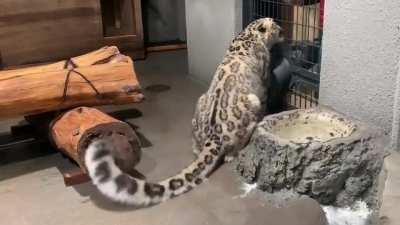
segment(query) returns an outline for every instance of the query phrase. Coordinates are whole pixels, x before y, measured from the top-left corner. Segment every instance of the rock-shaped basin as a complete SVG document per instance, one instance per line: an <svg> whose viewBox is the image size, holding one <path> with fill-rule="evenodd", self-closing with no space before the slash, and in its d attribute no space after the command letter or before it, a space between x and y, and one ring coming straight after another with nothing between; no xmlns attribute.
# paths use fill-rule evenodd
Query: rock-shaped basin
<svg viewBox="0 0 400 225"><path fill-rule="evenodd" d="M371 206L377 206L376 195L378 175L381 170L384 154L385 142L382 134L379 130L326 108L316 108L307 110L293 110L267 116L258 124L247 147L241 151L235 168L247 183L257 183L258 188L271 193L283 189L290 189L297 193L307 195L324 204L331 204L339 206L347 206L360 199L364 200Z"/></svg>
<svg viewBox="0 0 400 225"><path fill-rule="evenodd" d="M337 138L349 137L356 129L356 125L341 115L332 111L326 111L328 110L321 111L321 109L315 108L308 110L300 110L290 111L286 113L274 115L265 118L263 122L263 128L273 134L283 141L285 140L289 142L298 143L309 143L313 141L324 142Z"/></svg>

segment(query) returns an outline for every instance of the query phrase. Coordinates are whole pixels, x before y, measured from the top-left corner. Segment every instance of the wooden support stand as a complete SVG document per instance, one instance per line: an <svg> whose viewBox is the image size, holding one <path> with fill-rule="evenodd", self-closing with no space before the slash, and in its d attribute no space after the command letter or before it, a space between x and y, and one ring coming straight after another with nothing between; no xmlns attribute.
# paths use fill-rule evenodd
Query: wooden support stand
<svg viewBox="0 0 400 225"><path fill-rule="evenodd" d="M64 110L83 105L87 106L111 104L122 104L138 102L144 98L134 70L133 63L130 58L119 53L119 48L106 46L95 51L66 60L44 65L26 67L15 69L0 70L0 120L12 117L24 116L29 125L12 127L13 136L21 136L21 138L14 138L6 143L0 143L0 149L8 149L19 144L34 143L47 140L48 135L53 144L66 155L77 163L81 169L63 173L66 185L71 185L83 182L88 179L84 162L85 151L92 141L98 139L104 139L110 141L115 147L112 153L117 165L126 173L136 174L135 165L139 162L141 155L139 140L134 131L127 123L117 120L94 108L81 107L70 110L63 114L58 115Z"/></svg>
<svg viewBox="0 0 400 225"><path fill-rule="evenodd" d="M80 107L69 111L54 120L50 125L50 137L55 146L78 164L82 171L70 171L63 174L66 185L72 185L83 182L87 180L86 169L84 161L85 151L91 142L97 139L104 139L110 141L115 147L115 151L112 153L116 161L117 166L123 171L127 173L135 173L134 169L141 157L141 153L139 140L133 129L126 123L113 118L102 112L94 108Z"/></svg>

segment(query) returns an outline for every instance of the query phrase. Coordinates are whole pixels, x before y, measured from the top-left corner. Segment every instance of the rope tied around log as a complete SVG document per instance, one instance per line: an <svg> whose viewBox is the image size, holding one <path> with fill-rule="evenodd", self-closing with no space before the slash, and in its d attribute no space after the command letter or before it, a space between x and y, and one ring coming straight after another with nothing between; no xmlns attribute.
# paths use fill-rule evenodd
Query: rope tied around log
<svg viewBox="0 0 400 225"><path fill-rule="evenodd" d="M78 67L73 61L72 59L67 59L64 65L64 69L68 69L68 70L64 84L63 96L61 97L63 98L60 104L62 104L66 101L67 97L67 93L70 81L70 77L72 73L74 73L78 75L85 80L86 83L93 89L96 94L96 97L100 99L103 97L101 94L90 80L85 76L85 75L74 69Z"/></svg>
<svg viewBox="0 0 400 225"><path fill-rule="evenodd" d="M66 60L64 65L63 68L68 70L64 84L63 94L61 102L58 104L60 105L64 104L67 99L67 93L69 85L70 79L71 74L74 73L78 75L85 80L86 83L93 89L96 94L96 98L102 99L103 97L102 95L88 78L74 68L78 68L78 66L74 63L72 59L71 58L67 60ZM62 117L62 109L61 107L56 111L54 119L50 124L50 126L54 126L52 124ZM48 140L52 140L51 138Z"/></svg>

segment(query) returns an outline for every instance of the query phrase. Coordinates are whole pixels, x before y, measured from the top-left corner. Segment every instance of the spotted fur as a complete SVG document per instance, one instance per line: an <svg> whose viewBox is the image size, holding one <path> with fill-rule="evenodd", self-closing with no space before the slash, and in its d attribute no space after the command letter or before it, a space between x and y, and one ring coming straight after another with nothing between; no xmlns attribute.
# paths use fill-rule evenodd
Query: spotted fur
<svg viewBox="0 0 400 225"><path fill-rule="evenodd" d="M89 174L94 184L107 197L117 202L140 206L145 206L161 202L186 192L203 182L221 159L229 160L247 144L249 138L256 124L260 120L263 113L263 105L266 101L266 82L268 78L264 72L265 65L269 65L270 49L275 43L281 40L280 33L280 27L274 23L272 19L264 18L253 22L233 40L222 62L217 69L213 80L207 92L199 98L192 123L193 129L194 150L197 155L197 159L176 175L157 183L153 183L130 176L121 171L116 165L111 153L114 149L113 145L103 140L97 140L90 144L85 153L85 163Z"/></svg>

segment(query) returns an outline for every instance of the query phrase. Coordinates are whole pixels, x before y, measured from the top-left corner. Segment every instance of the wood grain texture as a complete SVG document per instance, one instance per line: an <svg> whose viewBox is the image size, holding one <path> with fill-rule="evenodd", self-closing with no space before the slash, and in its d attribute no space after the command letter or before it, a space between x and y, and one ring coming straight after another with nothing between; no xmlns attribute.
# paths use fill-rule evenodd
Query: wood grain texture
<svg viewBox="0 0 400 225"><path fill-rule="evenodd" d="M0 3L0 49L2 53L3 61L4 66L17 65L31 63L53 61L64 58L68 58L97 48L102 44L103 38L102 26L100 8L100 4L98 0L61 0L57 1L47 0L2 0Z"/></svg>
<svg viewBox="0 0 400 225"><path fill-rule="evenodd" d="M120 53L117 47L113 46L105 46L99 49L79 56L73 57L69 60L77 67L84 67L111 61L120 58L116 56L120 54ZM1 71L1 75L9 74L13 74L18 73L19 75L31 73L41 73L60 70L63 70L68 60L63 60L57 62L45 64L27 64L20 66L10 66ZM69 67L69 69L71 65L67 65Z"/></svg>
<svg viewBox="0 0 400 225"><path fill-rule="evenodd" d="M125 0L123 1L119 1L121 5L121 12L123 17L120 19L123 19L122 24L123 25L122 29L115 29L115 27L111 26L109 22L105 21L105 29L104 33L106 34L103 41L103 45L116 45L121 51L130 56L134 59L143 59L145 56L144 37L143 30L142 13L141 0ZM110 0L103 0L104 4L109 1Z"/></svg>
<svg viewBox="0 0 400 225"><path fill-rule="evenodd" d="M0 72L0 119L37 114L84 105L89 106L111 104L124 104L142 101L143 96L140 90L140 86L135 74L132 60L128 57L119 55L117 61L91 66L74 68L74 70L84 75L93 85L100 92L101 96L98 96L91 86L82 77L75 73L71 73L67 91L66 94L67 98L63 99L64 93L65 81L69 70L42 71L29 73L27 69L17 70L13 70Z"/></svg>
<svg viewBox="0 0 400 225"><path fill-rule="evenodd" d="M178 50L187 49L187 45L186 43L183 43L179 44L170 44L164 45L150 46L146 47L146 50L148 53L152 52L156 52L171 51Z"/></svg>
<svg viewBox="0 0 400 225"><path fill-rule="evenodd" d="M65 186L71 186L84 183L90 181L90 178L86 172L78 167L74 169L67 171L62 171L62 174L64 181Z"/></svg>
<svg viewBox="0 0 400 225"><path fill-rule="evenodd" d="M61 116L53 121L50 126L50 136L56 147L77 162L81 169L86 170L84 163L85 151L91 142L97 139L102 139L111 141L116 148L112 152L117 164L123 171L127 172L133 169L140 160L141 154L139 140L132 128L126 123L113 118L102 112L94 108L84 107L80 107L71 110L65 113Z"/></svg>

